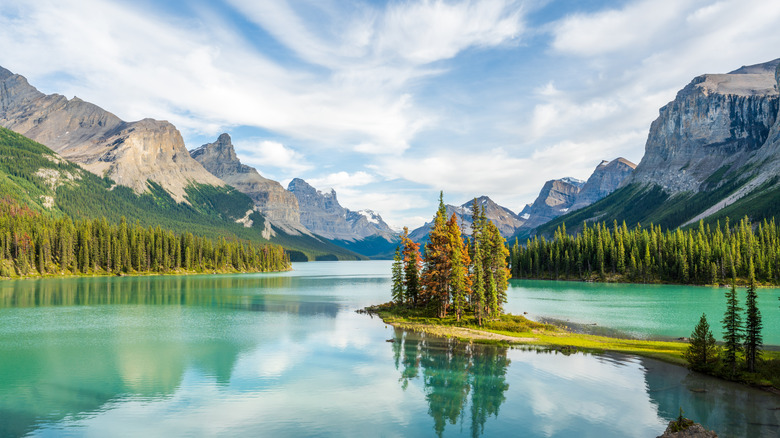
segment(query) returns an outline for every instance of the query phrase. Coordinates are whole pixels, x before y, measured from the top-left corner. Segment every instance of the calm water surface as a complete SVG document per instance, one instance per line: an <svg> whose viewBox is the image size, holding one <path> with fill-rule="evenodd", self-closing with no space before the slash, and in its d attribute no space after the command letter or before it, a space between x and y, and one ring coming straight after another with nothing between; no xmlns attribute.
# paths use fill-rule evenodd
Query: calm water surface
<svg viewBox="0 0 780 438"><path fill-rule="evenodd" d="M683 368L629 356L564 355L457 343L394 329L354 310L389 298L389 262L321 262L295 265L295 272L277 274L25 280L0 282L0 436L406 436L655 437L682 406L691 417L718 431L721 436L776 436L780 431L780 397L690 373ZM529 309L542 316L573 317L564 313L543 313L544 292L526 283L511 288L509 310ZM574 306L583 322L595 321L597 304ZM651 322L636 322L616 328L654 335ZM638 309L651 293L644 292L630 307ZM651 318L638 310L633 319Z"/></svg>

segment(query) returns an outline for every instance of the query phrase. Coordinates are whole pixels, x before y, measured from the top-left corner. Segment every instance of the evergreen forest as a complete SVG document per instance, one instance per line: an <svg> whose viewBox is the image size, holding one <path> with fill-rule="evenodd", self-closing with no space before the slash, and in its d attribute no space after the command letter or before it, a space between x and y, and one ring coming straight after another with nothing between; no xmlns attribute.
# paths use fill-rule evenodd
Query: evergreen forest
<svg viewBox="0 0 780 438"><path fill-rule="evenodd" d="M475 199L472 205L472 236L464 243L456 214L446 219L446 207L440 194L439 207L434 217L432 229L421 256L419 248L420 244L412 241L408 236L408 228L404 228L401 238L401 247L396 250L392 271L393 287L393 304L446 319L449 313L454 314L456 321L460 321L466 313L472 314L478 325L483 325L483 321L497 319L503 312L503 305L506 301L509 273L507 262L509 254L505 241L495 224L485 217L484 205L481 209Z"/></svg>
<svg viewBox="0 0 780 438"><path fill-rule="evenodd" d="M178 234L160 227L143 227L139 223L129 224L122 218L118 224L110 224L105 218L72 220L67 215L56 218L39 213L12 200L0 200L0 276L9 277L54 275L168 273L231 272L257 272L286 270L290 268L289 259L282 247L270 244L256 245L250 241L226 240L223 236L215 240L187 233Z"/></svg>
<svg viewBox="0 0 780 438"><path fill-rule="evenodd" d="M755 267L755 279L759 284L780 285L780 229L774 219L763 221L754 226L746 216L732 227L728 218L712 226L699 222L697 227L664 231L658 226L628 228L625 222L619 225L616 220L611 228L605 223L583 224L582 231L574 235L567 234L564 223L557 229L552 240L537 236L521 245L516 241L511 249L511 271L513 278L528 279L545 279L692 284L728 284L734 279L740 284L748 284L751 262Z"/></svg>

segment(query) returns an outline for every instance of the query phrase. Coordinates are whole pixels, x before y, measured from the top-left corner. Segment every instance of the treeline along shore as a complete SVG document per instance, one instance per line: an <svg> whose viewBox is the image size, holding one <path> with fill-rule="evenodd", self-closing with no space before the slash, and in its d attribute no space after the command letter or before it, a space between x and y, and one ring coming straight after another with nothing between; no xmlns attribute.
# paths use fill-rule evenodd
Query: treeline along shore
<svg viewBox="0 0 780 438"><path fill-rule="evenodd" d="M0 200L0 277L8 278L65 275L102 275L231 272L261 272L290 270L289 258L282 247L277 245L256 245L251 242L221 237L215 240L186 233L177 234L158 226L145 228L137 224L129 224L123 219L117 224L111 224L105 218L95 219L73 220L66 216L57 218L41 214L10 200Z"/></svg>
<svg viewBox="0 0 780 438"><path fill-rule="evenodd" d="M698 227L663 231L660 226L643 227L639 224L631 230L624 222L619 226L616 220L610 228L606 223L583 224L581 232L571 235L566 232L565 224L557 229L552 239L537 236L522 245L516 240L510 251L512 278L655 283L697 284L730 284L734 278L740 284L748 284L750 263L755 266L755 280L761 285L780 285L780 229L773 218L753 225L746 216L732 227L728 219L712 226L699 222Z"/></svg>

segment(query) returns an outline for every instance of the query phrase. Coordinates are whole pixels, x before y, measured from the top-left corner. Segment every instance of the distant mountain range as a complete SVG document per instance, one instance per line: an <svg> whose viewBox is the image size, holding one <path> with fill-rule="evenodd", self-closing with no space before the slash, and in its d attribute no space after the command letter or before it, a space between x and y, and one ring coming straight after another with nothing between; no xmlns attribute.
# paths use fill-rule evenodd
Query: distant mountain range
<svg viewBox="0 0 780 438"><path fill-rule="evenodd" d="M91 103L39 92L22 77L0 67L0 126L19 133L22 137L0 129L0 148L7 157L22 157L0 166L0 194L25 201L37 209L84 217L101 216L117 219L122 216L151 225L162 223L179 230L197 230L212 235L228 234L278 243L286 247L294 259L335 259L391 256L399 237L377 213L369 210L352 211L341 206L334 190L320 191L297 177L286 188L239 161L229 135L222 133L216 141L188 151L178 130L168 122L148 119L128 123ZM754 221L780 213L780 97L778 90L780 59L766 63L744 67L727 74L708 74L693 79L661 112L651 125L644 156L638 166L623 158L600 162L586 182L568 177L546 181L535 201L516 213L482 195L476 200L507 239L550 234L565 221L568 230L576 230L585 221L625 221L630 225L654 223L669 228L748 214ZM470 234L470 200L459 206L447 205L448 215L457 214L465 234ZM417 241L425 240L431 226L427 223L409 234Z"/></svg>

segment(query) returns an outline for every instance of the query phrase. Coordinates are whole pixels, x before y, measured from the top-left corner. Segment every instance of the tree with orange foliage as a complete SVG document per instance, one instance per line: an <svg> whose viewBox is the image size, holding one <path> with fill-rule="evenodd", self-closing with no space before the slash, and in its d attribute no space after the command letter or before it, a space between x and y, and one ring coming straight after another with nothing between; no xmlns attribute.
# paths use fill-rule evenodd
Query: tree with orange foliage
<svg viewBox="0 0 780 438"><path fill-rule="evenodd" d="M429 241L425 246L425 250L423 262L422 284L427 298L436 304L439 318L446 317L450 301L451 246L446 217L446 207L443 202L443 194L440 193L439 207L434 218L433 227L429 234Z"/></svg>

